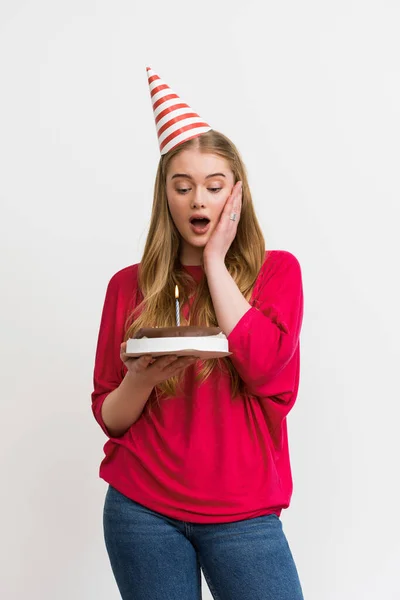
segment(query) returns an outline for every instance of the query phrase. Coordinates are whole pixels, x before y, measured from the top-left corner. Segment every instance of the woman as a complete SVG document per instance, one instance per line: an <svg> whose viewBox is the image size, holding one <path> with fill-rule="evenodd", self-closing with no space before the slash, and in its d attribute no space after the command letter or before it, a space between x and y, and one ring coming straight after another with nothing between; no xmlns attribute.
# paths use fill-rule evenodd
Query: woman
<svg viewBox="0 0 400 600"><path fill-rule="evenodd" d="M254 211L245 168L235 145L226 137L197 119L188 124L183 117L179 130L175 116L166 129L158 128L161 155L156 178L151 222L142 260L115 273L108 285L100 327L94 370L93 413L108 438L99 474L109 484L104 507L105 542L116 581L123 600L201 599L201 569L215 600L299 600L303 598L297 571L280 519L281 510L289 506L292 490L286 419L296 399L299 382L299 338L303 313L303 297L300 265L294 255L286 251L267 251ZM182 295L182 325L219 326L227 337L231 355L225 359L199 360L179 357L127 358L126 341L142 326L174 326L175 314L173 300L176 283ZM170 89L148 68L157 126L160 97L170 99ZM202 231L191 222L191 217L207 217L209 224ZM176 95L174 107L183 105Z"/></svg>

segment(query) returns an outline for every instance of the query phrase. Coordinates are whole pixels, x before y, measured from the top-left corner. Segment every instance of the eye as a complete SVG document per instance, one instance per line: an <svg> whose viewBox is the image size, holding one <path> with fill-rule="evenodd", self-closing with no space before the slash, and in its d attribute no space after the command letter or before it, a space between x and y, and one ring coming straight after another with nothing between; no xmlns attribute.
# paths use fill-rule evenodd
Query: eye
<svg viewBox="0 0 400 600"><path fill-rule="evenodd" d="M190 191L191 188L177 188L176 191L181 194L185 194L186 192ZM222 188L219 188L216 187L212 188L207 188L214 193L216 193L220 192Z"/></svg>

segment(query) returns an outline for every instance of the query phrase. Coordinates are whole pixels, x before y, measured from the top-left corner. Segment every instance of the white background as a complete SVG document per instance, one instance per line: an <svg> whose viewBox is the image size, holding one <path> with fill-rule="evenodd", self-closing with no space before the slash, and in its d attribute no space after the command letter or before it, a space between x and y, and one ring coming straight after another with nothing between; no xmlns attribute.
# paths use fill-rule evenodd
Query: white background
<svg viewBox="0 0 400 600"><path fill-rule="evenodd" d="M90 401L95 347L106 286L114 272L140 260L147 232L159 152L145 69L150 65L198 114L236 143L247 166L255 206L269 248L286 249L297 255L303 270L305 309L302 337L302 373L298 400L288 420L294 489L290 508L282 513L284 528L298 568L306 600L400 599L398 568L400 563L398 474L399 358L399 251L400 80L399 5L395 0L247 2L150 2L144 7L129 1L3 0L0 5L1 368L1 595L8 600L115 600L119 597L103 542L102 513L106 483L97 477L105 437L91 414ZM212 598L203 579L204 599Z"/></svg>

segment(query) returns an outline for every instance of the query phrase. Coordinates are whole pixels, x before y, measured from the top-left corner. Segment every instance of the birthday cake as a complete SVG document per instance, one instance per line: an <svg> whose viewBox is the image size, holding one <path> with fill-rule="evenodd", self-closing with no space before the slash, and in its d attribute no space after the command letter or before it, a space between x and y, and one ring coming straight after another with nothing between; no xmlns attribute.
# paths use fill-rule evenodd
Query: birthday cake
<svg viewBox="0 0 400 600"><path fill-rule="evenodd" d="M186 326L178 326L174 327L168 327L142 328L137 331L134 337L127 340L126 355L133 357L138 357L149 353L153 357L171 354L182 356L188 355L200 358L219 358L230 355L228 341L225 335L220 328L216 327Z"/></svg>

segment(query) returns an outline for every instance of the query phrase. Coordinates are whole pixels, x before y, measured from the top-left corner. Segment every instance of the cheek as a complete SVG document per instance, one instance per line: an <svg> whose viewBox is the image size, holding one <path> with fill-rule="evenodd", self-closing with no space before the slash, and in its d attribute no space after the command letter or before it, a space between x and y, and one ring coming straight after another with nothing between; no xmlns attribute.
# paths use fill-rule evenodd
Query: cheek
<svg viewBox="0 0 400 600"><path fill-rule="evenodd" d="M184 226L184 218L182 209L173 202L169 204L169 208L172 219L176 227L181 231Z"/></svg>
<svg viewBox="0 0 400 600"><path fill-rule="evenodd" d="M229 195L225 195L227 196L221 200L215 208L214 214L216 219L219 219L221 216L225 207L227 199L228 199Z"/></svg>
<svg viewBox="0 0 400 600"><path fill-rule="evenodd" d="M179 208L174 200L175 199L168 199L168 203L169 211L174 221L178 218L179 218Z"/></svg>

